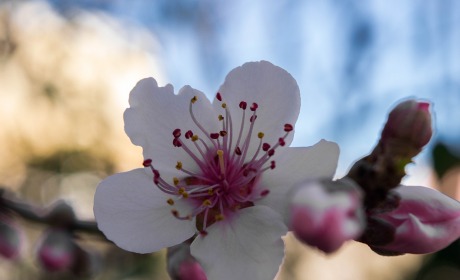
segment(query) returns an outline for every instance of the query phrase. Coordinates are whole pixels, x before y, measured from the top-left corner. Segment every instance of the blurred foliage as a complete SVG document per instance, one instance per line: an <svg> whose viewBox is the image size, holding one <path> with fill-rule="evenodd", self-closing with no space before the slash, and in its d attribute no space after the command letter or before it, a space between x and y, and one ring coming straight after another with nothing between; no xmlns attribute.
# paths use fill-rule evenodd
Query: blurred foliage
<svg viewBox="0 0 460 280"><path fill-rule="evenodd" d="M457 166L460 166L460 157L459 157L451 152L446 145L441 142L438 142L433 149L432 156L434 169L439 178L443 178L443 177L448 171Z"/></svg>

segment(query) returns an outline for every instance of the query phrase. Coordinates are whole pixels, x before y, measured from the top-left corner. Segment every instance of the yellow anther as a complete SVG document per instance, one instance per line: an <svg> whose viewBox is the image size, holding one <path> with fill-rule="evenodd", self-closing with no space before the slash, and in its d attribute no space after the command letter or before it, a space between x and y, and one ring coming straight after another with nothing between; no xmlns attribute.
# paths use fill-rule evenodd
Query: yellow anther
<svg viewBox="0 0 460 280"><path fill-rule="evenodd" d="M209 200L205 200L203 203L203 206L208 206L212 204L213 203Z"/></svg>
<svg viewBox="0 0 460 280"><path fill-rule="evenodd" d="M174 177L173 180L174 185L177 186L179 184L180 180L178 178Z"/></svg>
<svg viewBox="0 0 460 280"><path fill-rule="evenodd" d="M219 121L221 121L225 118L221 115L218 116Z"/></svg>
<svg viewBox="0 0 460 280"><path fill-rule="evenodd" d="M195 95L191 100L192 104L193 104L197 101L197 97Z"/></svg>
<svg viewBox="0 0 460 280"><path fill-rule="evenodd" d="M182 163L179 161L178 160L176 167L177 170L181 170L182 168Z"/></svg>
<svg viewBox="0 0 460 280"><path fill-rule="evenodd" d="M189 214L190 215L186 215L186 218L190 220L191 219L191 215Z"/></svg>
<svg viewBox="0 0 460 280"><path fill-rule="evenodd" d="M187 199L189 196L190 195L186 192L183 192L182 197L185 199Z"/></svg>
<svg viewBox="0 0 460 280"><path fill-rule="evenodd" d="M194 135L193 137L192 135L191 141L194 142L198 140L200 138L196 135Z"/></svg>
<svg viewBox="0 0 460 280"><path fill-rule="evenodd" d="M216 221L220 221L224 219L224 215L222 214L217 215L215 217Z"/></svg>
<svg viewBox="0 0 460 280"><path fill-rule="evenodd" d="M264 133L260 132L258 134L258 138L262 139L264 137Z"/></svg>
<svg viewBox="0 0 460 280"><path fill-rule="evenodd" d="M179 212L177 210L173 209L172 208L171 212L174 216L178 217L179 216Z"/></svg>
<svg viewBox="0 0 460 280"><path fill-rule="evenodd" d="M226 108L226 103L222 103L222 108Z"/></svg>
<svg viewBox="0 0 460 280"><path fill-rule="evenodd" d="M225 174L225 169L223 156L223 152L222 150L218 150L217 153L219 157L220 168L221 170L221 174Z"/></svg>
<svg viewBox="0 0 460 280"><path fill-rule="evenodd" d="M167 200L167 203L170 205L174 205L174 200L172 200L171 198Z"/></svg>
<svg viewBox="0 0 460 280"><path fill-rule="evenodd" d="M177 190L177 194L178 194L182 195L185 191L185 188L184 187L180 187L178 191Z"/></svg>
<svg viewBox="0 0 460 280"><path fill-rule="evenodd" d="M213 190L211 187L208 191L209 196L210 195L213 195Z"/></svg>

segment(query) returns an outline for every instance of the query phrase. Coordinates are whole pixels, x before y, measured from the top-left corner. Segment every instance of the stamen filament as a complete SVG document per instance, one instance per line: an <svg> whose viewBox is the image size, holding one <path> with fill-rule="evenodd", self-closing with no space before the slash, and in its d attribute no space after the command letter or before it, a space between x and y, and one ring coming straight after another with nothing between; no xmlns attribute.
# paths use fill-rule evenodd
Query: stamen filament
<svg viewBox="0 0 460 280"><path fill-rule="evenodd" d="M224 163L223 152L222 150L218 150L217 153L219 157L219 161L221 173L223 175L225 175L225 168Z"/></svg>
<svg viewBox="0 0 460 280"><path fill-rule="evenodd" d="M217 149L216 143L214 141L210 136L210 135L198 122L195 117L193 113L192 106L194 102L190 102L189 110L191 115L192 119L194 122L207 137L208 137L215 147Z"/></svg>

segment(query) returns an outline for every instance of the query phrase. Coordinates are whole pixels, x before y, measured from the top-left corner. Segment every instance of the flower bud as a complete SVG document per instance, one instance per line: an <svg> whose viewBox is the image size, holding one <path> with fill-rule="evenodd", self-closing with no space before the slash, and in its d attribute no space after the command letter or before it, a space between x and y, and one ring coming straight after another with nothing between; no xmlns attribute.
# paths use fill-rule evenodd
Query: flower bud
<svg viewBox="0 0 460 280"><path fill-rule="evenodd" d="M381 250L388 252L405 253L422 254L434 252L443 249L460 237L460 202L453 199L435 190L425 187L405 186L401 186L393 190L398 193L401 198L399 205L395 210L373 216L385 221L395 228L395 232L393 241L383 246L371 246L371 248Z"/></svg>
<svg viewBox="0 0 460 280"><path fill-rule="evenodd" d="M39 246L38 252L38 260L41 265L45 269L49 271L54 272L65 270L71 268L75 261L77 250L77 246L73 241L70 233L66 231L62 230L55 230L53 229L47 233L42 242Z"/></svg>
<svg viewBox="0 0 460 280"><path fill-rule="evenodd" d="M22 242L20 233L18 229L11 223L7 217L0 217L0 255L8 259L15 259L19 254L20 249Z"/></svg>
<svg viewBox="0 0 460 280"><path fill-rule="evenodd" d="M290 209L291 218L290 223L290 227L297 238L308 245L316 247L326 253L331 253L339 249L344 242L358 237L362 232L364 225L364 214L361 205L362 194L359 188L352 180L347 179L343 179L338 181L322 180L310 180L302 183L293 190Z"/></svg>
<svg viewBox="0 0 460 280"><path fill-rule="evenodd" d="M420 102L413 100L408 100L399 104L390 112L387 123L386 123L382 132L381 139L382 143L391 145L395 140L399 143L408 144L417 149L420 149L428 143L431 138L433 133L431 116L429 108L430 104L426 102Z"/></svg>
<svg viewBox="0 0 460 280"><path fill-rule="evenodd" d="M190 251L190 243L186 241L182 243L172 247L168 248L167 258L168 272L172 280L208 280L202 268L198 262L191 256Z"/></svg>

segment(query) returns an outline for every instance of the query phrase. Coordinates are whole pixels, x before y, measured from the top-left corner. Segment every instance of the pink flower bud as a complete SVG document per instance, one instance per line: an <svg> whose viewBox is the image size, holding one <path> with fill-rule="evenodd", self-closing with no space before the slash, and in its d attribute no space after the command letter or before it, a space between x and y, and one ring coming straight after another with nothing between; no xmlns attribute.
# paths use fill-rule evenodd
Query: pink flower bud
<svg viewBox="0 0 460 280"><path fill-rule="evenodd" d="M19 231L9 219L3 216L0 220L0 255L8 259L15 259L19 254L20 249L22 241L21 236Z"/></svg>
<svg viewBox="0 0 460 280"><path fill-rule="evenodd" d="M74 262L77 249L76 245L71 238L70 233L62 230L51 230L46 236L40 245L38 251L38 258L39 262L46 270L54 272L59 271L65 270L71 268Z"/></svg>
<svg viewBox="0 0 460 280"><path fill-rule="evenodd" d="M190 253L190 243L186 241L182 243L172 247L168 248L167 261L168 268L168 272L172 280L208 280L201 266Z"/></svg>
<svg viewBox="0 0 460 280"><path fill-rule="evenodd" d="M358 237L362 232L364 225L364 216L361 205L361 191L351 180L343 179L339 181L313 180L307 181L298 186L292 193L291 212L291 228L298 239L327 253L331 253L339 249L344 242Z"/></svg>
<svg viewBox="0 0 460 280"><path fill-rule="evenodd" d="M394 140L407 142L409 144L414 145L415 148L420 149L428 143L431 138L433 133L432 129L430 109L429 111L430 104L426 102L420 102L413 100L407 100L397 105L390 113L386 124L382 132L381 140L384 144L388 144Z"/></svg>
<svg viewBox="0 0 460 280"><path fill-rule="evenodd" d="M191 262L184 262L180 264L178 273L180 278L180 280L207 280L207 278L201 266L195 261Z"/></svg>
<svg viewBox="0 0 460 280"><path fill-rule="evenodd" d="M434 252L443 249L460 237L460 202L453 199L435 190L426 187L404 186L393 189L401 196L401 200L397 209L391 212L378 215L374 215L388 222L396 228L395 237L393 241L387 245L375 248L401 253L405 253L422 254Z"/></svg>

